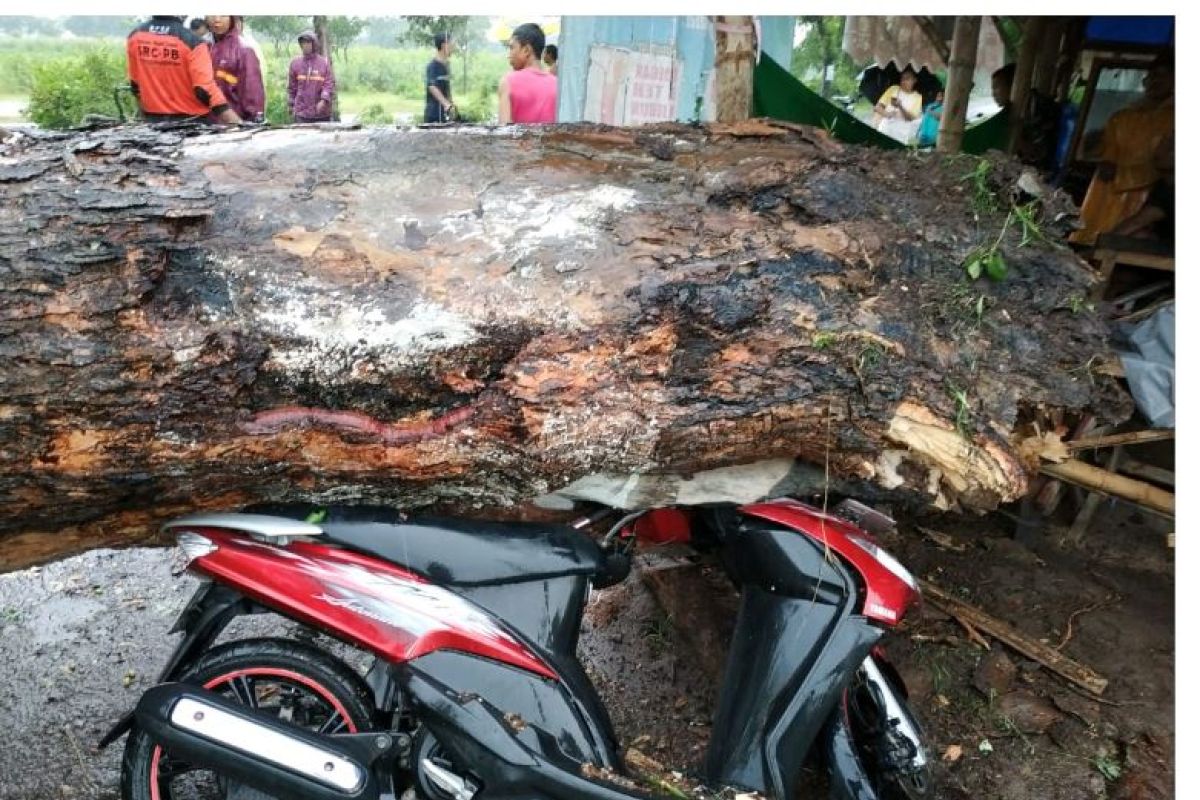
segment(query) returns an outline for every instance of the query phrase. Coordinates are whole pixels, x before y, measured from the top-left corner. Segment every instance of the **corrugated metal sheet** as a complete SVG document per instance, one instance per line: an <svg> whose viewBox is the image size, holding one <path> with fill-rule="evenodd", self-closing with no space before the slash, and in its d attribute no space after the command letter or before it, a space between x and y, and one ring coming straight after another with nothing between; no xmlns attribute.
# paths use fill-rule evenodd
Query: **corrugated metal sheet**
<svg viewBox="0 0 1200 800"><path fill-rule="evenodd" d="M711 21L703 16L622 17L618 16L563 16L559 42L558 83L558 119L565 122L607 118L620 122L640 120L659 106L641 104L643 99L657 100L664 92L663 69L670 69L670 96L677 120L690 121L695 115L697 99L708 96L716 43ZM763 50L784 63L790 63L794 17L760 17ZM712 118L712 103L710 98L704 104L702 118ZM590 72L593 97L588 97Z"/></svg>

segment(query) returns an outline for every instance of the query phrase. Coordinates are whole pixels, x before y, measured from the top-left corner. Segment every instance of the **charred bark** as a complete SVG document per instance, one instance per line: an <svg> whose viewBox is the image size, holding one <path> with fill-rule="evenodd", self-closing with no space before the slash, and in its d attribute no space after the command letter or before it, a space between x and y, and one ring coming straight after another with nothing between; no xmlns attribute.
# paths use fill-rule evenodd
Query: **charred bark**
<svg viewBox="0 0 1200 800"><path fill-rule="evenodd" d="M596 472L682 473L783 456L809 461L836 479L884 488L918 502L985 508L1023 494L1028 475L1011 442L1019 426L1049 409L1127 415L1128 401L1089 367L1106 349L1103 326L1076 302L1087 295L1091 275L1069 251L1036 243L1021 247L1017 225L1001 241L1011 274L1004 282L968 282L960 265L975 247L995 241L1004 214L973 210L966 161L841 147L811 130L754 122L702 129L666 125L627 131L574 125L526 131L277 130L197 135L138 127L10 139L0 153L0 501L1 569L98 543L142 538L171 513L272 499L355 500L463 508L512 505ZM1005 161L990 173L1001 196L1016 174Z"/></svg>

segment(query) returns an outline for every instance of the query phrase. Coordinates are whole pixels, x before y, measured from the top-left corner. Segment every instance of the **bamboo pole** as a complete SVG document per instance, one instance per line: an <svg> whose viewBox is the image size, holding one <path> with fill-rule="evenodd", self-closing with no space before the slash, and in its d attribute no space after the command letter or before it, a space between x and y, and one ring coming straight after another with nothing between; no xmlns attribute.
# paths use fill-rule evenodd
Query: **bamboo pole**
<svg viewBox="0 0 1200 800"><path fill-rule="evenodd" d="M1066 447L1071 451L1095 449L1120 445L1129 445L1175 439L1175 429L1150 429L1074 440L1065 442Z"/></svg>
<svg viewBox="0 0 1200 800"><path fill-rule="evenodd" d="M940 152L955 153L960 152L965 126L967 106L973 83L980 28L983 17L975 16L958 16L955 21L950 57L943 117L940 127L937 148Z"/></svg>
<svg viewBox="0 0 1200 800"><path fill-rule="evenodd" d="M1052 647L1022 633L1006 623L961 600L928 581L920 580L919 584L923 596L948 614L978 630L990 635L1089 692L1098 695L1103 693L1109 681L1090 668L1063 655Z"/></svg>
<svg viewBox="0 0 1200 800"><path fill-rule="evenodd" d="M1174 516L1175 502L1174 494L1144 482L1116 474L1099 467L1077 460L1072 459L1056 464L1048 463L1040 466L1043 473L1089 490L1101 492L1108 495L1128 500L1146 508L1170 516Z"/></svg>

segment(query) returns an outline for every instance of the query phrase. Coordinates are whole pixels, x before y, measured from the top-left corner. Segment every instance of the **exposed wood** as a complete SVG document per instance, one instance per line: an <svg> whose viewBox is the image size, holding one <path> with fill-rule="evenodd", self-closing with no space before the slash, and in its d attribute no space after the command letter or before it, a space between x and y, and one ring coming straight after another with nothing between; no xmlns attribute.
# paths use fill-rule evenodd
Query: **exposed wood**
<svg viewBox="0 0 1200 800"><path fill-rule="evenodd" d="M1046 482L1039 491L1036 498L1036 507L1045 516L1052 516L1061 502L1064 486L1062 482L1042 475ZM1108 429L1104 427L1097 427L1097 420L1094 414L1085 414L1077 423L1071 433L1071 440L1074 441L1093 434L1098 435Z"/></svg>
<svg viewBox="0 0 1200 800"><path fill-rule="evenodd" d="M749 119L752 109L753 87L753 75L757 48L753 16L716 16L714 24L715 34L715 49L714 68L715 72L716 118L718 122L738 122Z"/></svg>
<svg viewBox="0 0 1200 800"><path fill-rule="evenodd" d="M934 48L941 58L943 63L949 63L950 57L950 47L943 38L932 18L928 16L913 16L912 18L922 31L932 47Z"/></svg>
<svg viewBox="0 0 1200 800"><path fill-rule="evenodd" d="M1175 429L1150 429L1076 439L1065 443L1069 450L1076 451L1118 446L1119 445L1133 445L1175 439Z"/></svg>
<svg viewBox="0 0 1200 800"><path fill-rule="evenodd" d="M821 492L829 479L841 494L916 506L986 510L1025 495L1030 475L1010 431L1047 413L1093 413L1115 424L1131 415L1134 406L1115 380L1071 370L1107 351L1107 327L1097 314L1055 312L1090 286L1091 270L1066 249L1021 242L1011 225L1000 241L1010 275L964 289L962 262L972 248L999 237L1006 211L975 214L960 161L840 146L812 128L757 122L708 128L670 124L625 130L583 125L518 130L274 129L196 134L137 126L75 134L19 134L0 147L0 257L0 569L110 543L146 540L169 515L266 501L367 502L443 512L495 513L594 474L649 474L667 483L710 470L777 459L806 470L804 489ZM1009 197L1022 168L999 156L988 175L997 197ZM967 389L965 410L946 386Z"/></svg>
<svg viewBox="0 0 1200 800"><path fill-rule="evenodd" d="M930 582L922 580L920 584L923 597L953 617L966 621L972 627L994 637L1015 650L1032 659L1069 681L1093 694L1102 695L1109 681L1089 667L1063 655L1050 646L1032 638L1012 626L961 600Z"/></svg>
<svg viewBox="0 0 1200 800"><path fill-rule="evenodd" d="M1033 73L1044 31L1048 23L1046 17L1036 16L1028 19L1023 29L1010 96L1009 119L1009 135L1008 152L1016 152L1028 107Z"/></svg>
<svg viewBox="0 0 1200 800"><path fill-rule="evenodd" d="M1159 281L1138 288L1108 300L1110 307L1119 308L1131 304L1137 301L1171 289L1175 286L1172 278L1167 280Z"/></svg>
<svg viewBox="0 0 1200 800"><path fill-rule="evenodd" d="M939 152L952 153L960 152L965 125L967 106L974 80L974 71L982 18L977 16L960 16L956 18L950 56L943 116L939 129L937 148Z"/></svg>
<svg viewBox="0 0 1200 800"><path fill-rule="evenodd" d="M1043 464L1041 470L1047 474L1083 488L1127 500L1145 508L1170 516L1174 515L1175 498L1172 493L1147 483L1122 476L1078 460L1073 459L1057 464Z"/></svg>
<svg viewBox="0 0 1200 800"><path fill-rule="evenodd" d="M1095 514L1106 499L1106 495L1099 492L1093 492L1088 494L1079 512L1073 522L1067 534L1066 538L1069 543L1077 544L1081 543L1088 529ZM1123 450L1122 446L1116 446L1110 452L1105 464L1105 469L1110 472L1116 472L1122 458Z"/></svg>

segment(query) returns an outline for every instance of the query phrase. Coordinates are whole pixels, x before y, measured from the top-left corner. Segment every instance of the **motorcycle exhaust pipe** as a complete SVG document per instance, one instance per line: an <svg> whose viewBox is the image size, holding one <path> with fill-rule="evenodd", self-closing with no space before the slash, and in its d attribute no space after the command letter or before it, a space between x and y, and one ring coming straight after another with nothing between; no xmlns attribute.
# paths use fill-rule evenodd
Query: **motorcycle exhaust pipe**
<svg viewBox="0 0 1200 800"><path fill-rule="evenodd" d="M372 770L336 739L307 731L261 714L207 690L187 684L169 683L150 688L140 699L135 712L137 724L173 757L215 772L282 800L377 800L379 794Z"/></svg>

